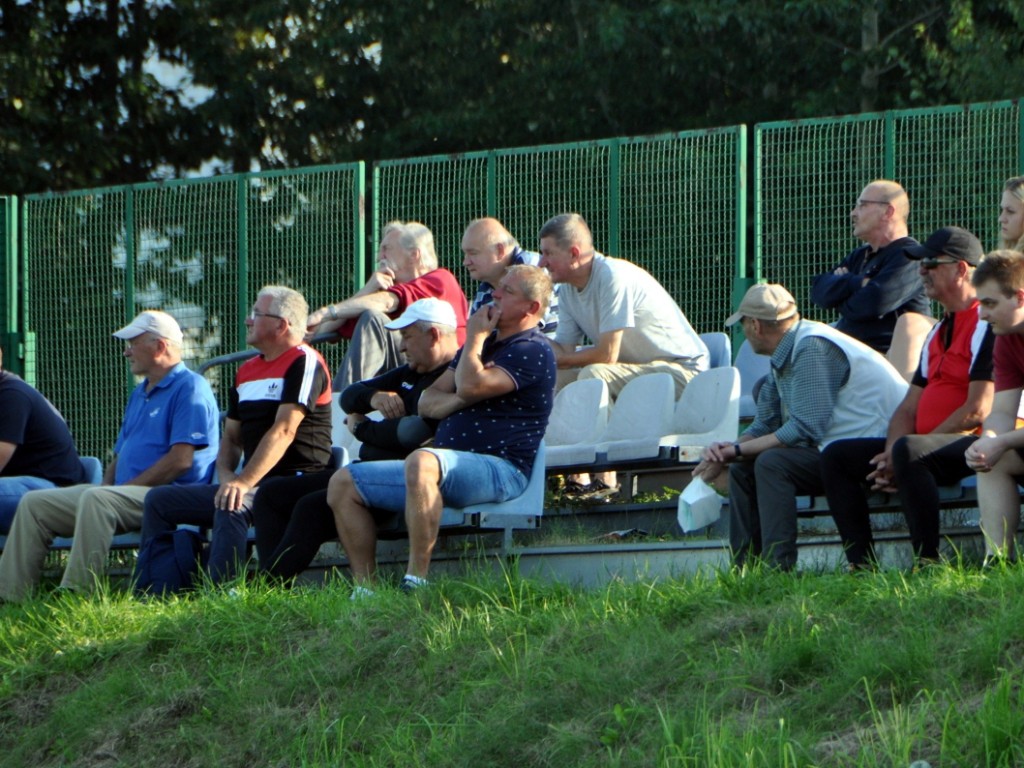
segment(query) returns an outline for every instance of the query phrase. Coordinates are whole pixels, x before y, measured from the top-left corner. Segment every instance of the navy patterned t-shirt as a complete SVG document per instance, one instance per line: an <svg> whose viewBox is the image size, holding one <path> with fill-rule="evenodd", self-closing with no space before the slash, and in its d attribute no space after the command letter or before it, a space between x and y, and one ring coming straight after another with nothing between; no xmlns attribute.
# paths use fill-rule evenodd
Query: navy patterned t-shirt
<svg viewBox="0 0 1024 768"><path fill-rule="evenodd" d="M534 328L500 340L489 336L483 347L481 357L485 365L492 365L506 372L515 383L515 389L503 395L483 400L453 413L440 422L433 447L495 455L510 461L528 477L547 425L553 402L557 368L552 348L543 334ZM450 365L455 368L461 355L461 349Z"/></svg>

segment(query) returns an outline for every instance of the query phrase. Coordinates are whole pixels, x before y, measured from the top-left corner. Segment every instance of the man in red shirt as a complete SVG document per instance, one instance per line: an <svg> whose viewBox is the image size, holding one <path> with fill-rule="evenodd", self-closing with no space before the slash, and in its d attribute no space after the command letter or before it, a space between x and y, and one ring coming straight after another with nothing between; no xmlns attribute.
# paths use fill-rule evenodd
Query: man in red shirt
<svg viewBox="0 0 1024 768"><path fill-rule="evenodd" d="M980 305L979 312L981 319L987 321L996 335L994 351L995 395L991 413L985 421L981 437L966 450L966 463L978 473L978 488L980 521L986 544L986 565L1002 558L1015 559L1015 537L1020 518L1021 501L1018 485L1024 478L1024 428L1016 428L1018 412L1024 387L1024 255L1017 251L999 250L988 254L973 277Z"/></svg>
<svg viewBox="0 0 1024 768"><path fill-rule="evenodd" d="M924 245L904 248L906 258L920 261L919 273L928 298L939 302L947 310L942 320L934 326L925 341L919 365L906 396L893 415L886 437L835 441L822 452L822 477L831 511L844 544L851 569L873 566L875 558L864 482L865 478L876 490L898 491L918 562L938 561L939 533L938 486L970 475L963 453L977 438L975 432L991 409L993 396L992 351L994 340L988 325L979 321L978 306L972 275L983 258L983 250L975 235L958 227L943 227L930 236Z"/></svg>
<svg viewBox="0 0 1024 768"><path fill-rule="evenodd" d="M352 383L373 378L402 364L398 334L387 329L385 325L400 316L410 304L421 298L434 297L449 302L455 310L457 322L457 339L460 347L464 344L468 305L464 292L452 272L439 267L431 231L421 223L393 221L384 228L378 254L378 269L361 290L343 301L329 305L309 314L308 332L323 333L337 330L343 337L351 339L349 348L335 378L334 389L339 393Z"/></svg>

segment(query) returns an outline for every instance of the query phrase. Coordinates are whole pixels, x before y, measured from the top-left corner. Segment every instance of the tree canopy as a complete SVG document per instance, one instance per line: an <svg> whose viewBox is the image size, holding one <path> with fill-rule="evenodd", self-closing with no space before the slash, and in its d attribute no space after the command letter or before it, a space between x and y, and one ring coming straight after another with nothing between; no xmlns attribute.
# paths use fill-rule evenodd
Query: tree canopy
<svg viewBox="0 0 1024 768"><path fill-rule="evenodd" d="M1024 6L1017 0L639 0L627 3L602 0L380 0L253 0L244 4L223 0L0 0L0 152L4 194L67 189L179 176L216 160L220 171L240 171L548 143L802 117L1017 97L1024 78ZM157 62L184 74L179 83L160 80Z"/></svg>

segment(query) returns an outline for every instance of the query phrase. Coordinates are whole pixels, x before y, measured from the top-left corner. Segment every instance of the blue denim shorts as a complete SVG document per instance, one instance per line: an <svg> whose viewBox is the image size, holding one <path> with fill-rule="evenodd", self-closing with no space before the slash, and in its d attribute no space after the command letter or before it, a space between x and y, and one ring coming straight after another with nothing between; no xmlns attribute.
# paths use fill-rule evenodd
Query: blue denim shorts
<svg viewBox="0 0 1024 768"><path fill-rule="evenodd" d="M445 506L462 507L477 503L500 502L522 495L529 481L522 472L509 461L496 456L447 449L423 448L437 458L441 473L440 489ZM347 466L357 490L367 506L390 511L400 511L405 509L406 489L403 461L356 462Z"/></svg>

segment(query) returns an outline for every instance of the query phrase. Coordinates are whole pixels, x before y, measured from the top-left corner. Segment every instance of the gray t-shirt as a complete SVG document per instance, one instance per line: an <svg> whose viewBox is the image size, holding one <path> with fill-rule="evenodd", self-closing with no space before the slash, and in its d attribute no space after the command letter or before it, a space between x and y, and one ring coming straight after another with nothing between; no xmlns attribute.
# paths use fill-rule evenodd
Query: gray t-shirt
<svg viewBox="0 0 1024 768"><path fill-rule="evenodd" d="M566 283L559 287L559 324L554 341L566 345L579 345L585 337L596 344L602 333L623 330L619 363L649 363L655 361L674 361L694 371L708 369L708 350L673 299L655 278L641 267L625 260L606 257L598 253L594 257L590 279L582 291Z"/></svg>

